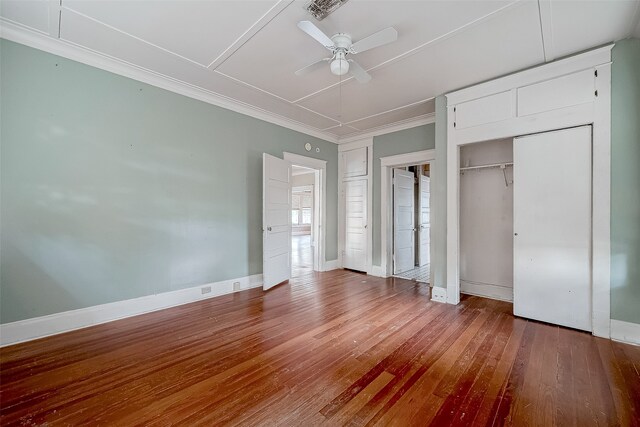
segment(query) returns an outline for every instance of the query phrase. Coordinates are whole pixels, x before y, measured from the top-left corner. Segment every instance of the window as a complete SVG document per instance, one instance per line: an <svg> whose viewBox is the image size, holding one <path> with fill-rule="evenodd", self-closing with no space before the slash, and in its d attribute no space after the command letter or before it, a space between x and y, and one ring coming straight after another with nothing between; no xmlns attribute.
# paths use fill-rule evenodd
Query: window
<svg viewBox="0 0 640 427"><path fill-rule="evenodd" d="M306 225L310 225L311 223L311 209L309 208L303 208L302 211L302 224Z"/></svg>
<svg viewBox="0 0 640 427"><path fill-rule="evenodd" d="M294 190L292 197L292 206L291 215L292 225L312 225L312 212L313 196L311 190L296 191Z"/></svg>

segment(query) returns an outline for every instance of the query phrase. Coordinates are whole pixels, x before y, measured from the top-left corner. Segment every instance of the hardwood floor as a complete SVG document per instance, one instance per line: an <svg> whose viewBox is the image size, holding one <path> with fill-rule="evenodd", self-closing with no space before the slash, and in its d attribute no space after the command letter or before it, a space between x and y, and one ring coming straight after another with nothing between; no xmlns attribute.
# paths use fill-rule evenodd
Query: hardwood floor
<svg viewBox="0 0 640 427"><path fill-rule="evenodd" d="M294 278L314 272L313 271L313 251L311 245L311 235L295 235L291 237L292 241L291 250L292 276Z"/></svg>
<svg viewBox="0 0 640 427"><path fill-rule="evenodd" d="M640 348L593 337L589 334L513 317L510 303L466 296L458 307L430 302L427 285L401 279L381 279L341 270L308 274L264 293L259 288L0 349L0 424L7 425L309 425L479 425L551 426L638 425L640 414Z"/></svg>

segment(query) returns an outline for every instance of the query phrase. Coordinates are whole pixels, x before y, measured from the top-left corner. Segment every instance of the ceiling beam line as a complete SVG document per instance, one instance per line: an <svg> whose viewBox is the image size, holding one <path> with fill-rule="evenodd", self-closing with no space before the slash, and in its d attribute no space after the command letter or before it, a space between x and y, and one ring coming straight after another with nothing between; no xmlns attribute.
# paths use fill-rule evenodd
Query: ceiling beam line
<svg viewBox="0 0 640 427"><path fill-rule="evenodd" d="M552 62L555 58L555 52L553 40L552 14L551 7L551 0L538 0L538 6L540 23L543 51L545 62Z"/></svg>
<svg viewBox="0 0 640 427"><path fill-rule="evenodd" d="M245 44L289 6L294 0L279 0L275 5L260 18L235 41L208 65L207 68L215 70L219 67L235 53L239 49Z"/></svg>

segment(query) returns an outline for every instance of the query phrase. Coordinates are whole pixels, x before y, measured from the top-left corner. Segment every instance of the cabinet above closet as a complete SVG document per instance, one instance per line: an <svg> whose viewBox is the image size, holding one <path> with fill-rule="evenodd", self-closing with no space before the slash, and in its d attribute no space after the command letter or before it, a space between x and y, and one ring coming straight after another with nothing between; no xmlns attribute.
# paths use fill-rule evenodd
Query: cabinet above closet
<svg viewBox="0 0 640 427"><path fill-rule="evenodd" d="M341 158L342 164L343 179L368 175L368 151L369 147L363 147L341 152L342 156Z"/></svg>

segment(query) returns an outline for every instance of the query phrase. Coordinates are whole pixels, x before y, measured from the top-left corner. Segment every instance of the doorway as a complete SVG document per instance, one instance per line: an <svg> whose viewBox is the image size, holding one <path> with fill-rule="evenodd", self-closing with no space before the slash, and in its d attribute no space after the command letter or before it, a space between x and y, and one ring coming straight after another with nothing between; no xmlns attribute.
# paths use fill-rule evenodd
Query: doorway
<svg viewBox="0 0 640 427"><path fill-rule="evenodd" d="M426 228L427 224L416 224L416 219L420 217L422 212L413 211L414 218L411 222L417 230L413 231L414 245L414 257L418 254L417 263L414 267L420 267L421 262L423 268L421 280L433 286L433 271L431 267L433 258L432 236L434 228L431 224L435 222L434 210L431 201L431 190L434 186L435 168L435 149L426 150L384 157L380 158L381 170L381 269L379 274L384 277L393 276L395 267L394 259L395 255L394 248L394 184L394 170L418 169L421 165L423 171L428 168L429 188L428 207L428 221L428 229ZM414 197L421 192L417 188L413 197L414 209L421 204ZM424 225L422 239L418 234L418 227ZM419 242L426 248L421 251L415 245ZM424 275L425 269L425 263L429 263L428 275ZM426 208L428 204L424 203L422 205Z"/></svg>
<svg viewBox="0 0 640 427"><path fill-rule="evenodd" d="M314 229L313 225L314 219L314 196L315 170L295 165L292 165L292 182L291 199L292 203L291 216L292 229L291 236L291 255L292 277L299 277L310 273L314 271L313 259L313 246L314 238L313 233Z"/></svg>
<svg viewBox="0 0 640 427"><path fill-rule="evenodd" d="M325 235L324 226L326 195L326 161L286 152L283 157L291 164L291 185L290 189L291 209L290 213L291 223L291 235L290 240L291 256L290 261L292 278L298 277L313 273L315 271L325 271Z"/></svg>
<svg viewBox="0 0 640 427"><path fill-rule="evenodd" d="M393 197L393 276L425 283L431 283L430 242L431 219L430 206L430 180L431 172L430 163L422 164L393 169Z"/></svg>

